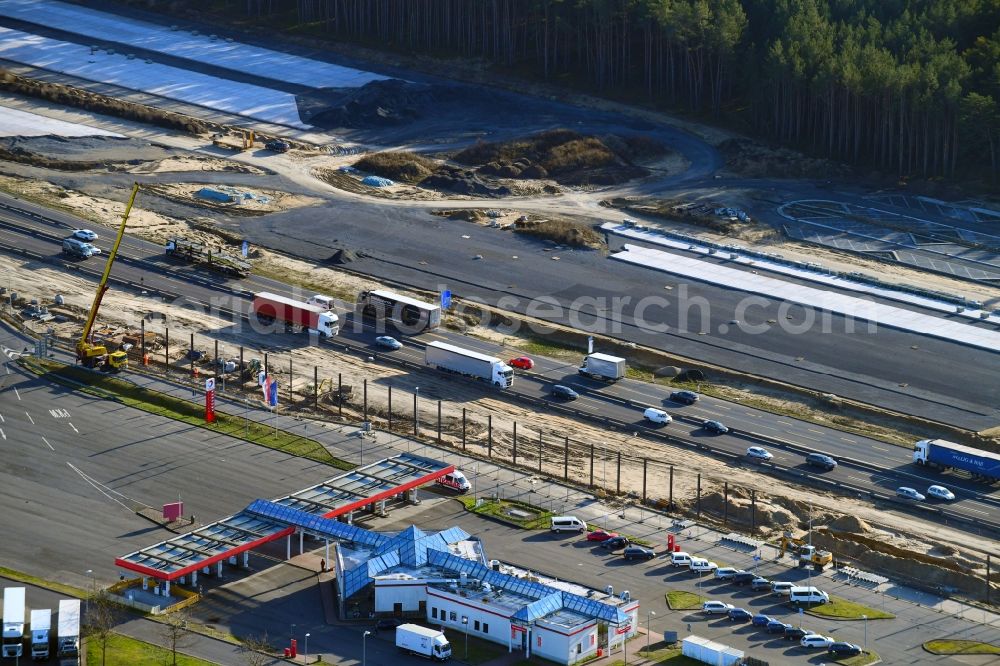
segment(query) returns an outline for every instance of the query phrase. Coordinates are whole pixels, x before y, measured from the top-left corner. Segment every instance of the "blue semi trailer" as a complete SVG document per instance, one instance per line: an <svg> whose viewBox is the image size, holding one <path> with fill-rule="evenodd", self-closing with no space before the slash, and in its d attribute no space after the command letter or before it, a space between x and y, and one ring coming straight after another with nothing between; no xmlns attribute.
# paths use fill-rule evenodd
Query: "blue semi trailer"
<svg viewBox="0 0 1000 666"><path fill-rule="evenodd" d="M950 469L957 469L969 472L976 478L991 481L1000 480L1000 454L985 451L939 439L921 440L915 443L913 457L915 463L932 467L943 470Z"/></svg>

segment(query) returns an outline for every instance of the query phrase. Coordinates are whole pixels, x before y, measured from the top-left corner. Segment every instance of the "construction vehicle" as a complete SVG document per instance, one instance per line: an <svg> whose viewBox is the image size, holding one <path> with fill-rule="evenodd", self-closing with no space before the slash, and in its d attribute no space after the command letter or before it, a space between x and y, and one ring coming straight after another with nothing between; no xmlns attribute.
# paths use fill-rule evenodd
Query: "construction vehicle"
<svg viewBox="0 0 1000 666"><path fill-rule="evenodd" d="M205 245L180 237L173 237L168 239L165 245L165 252L167 256L181 260L191 264L201 266L240 278L245 278L250 275L252 268L250 263L222 251L212 249Z"/></svg>
<svg viewBox="0 0 1000 666"><path fill-rule="evenodd" d="M82 332L81 337L76 347L77 359L84 367L101 369L106 371L117 372L127 369L128 361L126 352L119 350L109 352L104 344L94 344L92 337L93 329L103 296L108 288L108 282L111 270L122 240L130 212L140 185L136 182L133 186L129 200L124 212L118 233L108 257L103 274L97 288L92 306Z"/></svg>
<svg viewBox="0 0 1000 666"><path fill-rule="evenodd" d="M790 532L785 532L781 538L781 546L779 558L783 557L787 552L791 552L797 561L799 567L812 565L818 572L823 570L832 563L833 557L829 551L821 550L799 538L794 538Z"/></svg>
<svg viewBox="0 0 1000 666"><path fill-rule="evenodd" d="M229 132L217 134L213 136L213 144L218 147L232 150L245 151L252 149L256 142L256 136L253 130L238 129Z"/></svg>

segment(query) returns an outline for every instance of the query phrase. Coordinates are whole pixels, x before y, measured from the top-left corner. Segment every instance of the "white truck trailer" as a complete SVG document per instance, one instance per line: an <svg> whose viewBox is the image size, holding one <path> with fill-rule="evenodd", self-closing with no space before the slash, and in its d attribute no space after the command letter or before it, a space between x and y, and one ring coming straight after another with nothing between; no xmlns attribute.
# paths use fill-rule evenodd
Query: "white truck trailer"
<svg viewBox="0 0 1000 666"><path fill-rule="evenodd" d="M48 660L50 651L50 641L51 619L52 613L51 609L33 609L30 616L31 646L31 656L32 660Z"/></svg>
<svg viewBox="0 0 1000 666"><path fill-rule="evenodd" d="M622 379L626 373L626 359L605 354L599 353L591 353L585 357L583 365L578 370L579 374L595 379L610 381L616 381Z"/></svg>
<svg viewBox="0 0 1000 666"><path fill-rule="evenodd" d="M3 624L2 641L2 656L6 658L22 656L25 624L25 587L9 587L4 590Z"/></svg>
<svg viewBox="0 0 1000 666"><path fill-rule="evenodd" d="M79 654L80 622L80 599L64 599L59 602L57 633L57 657L62 658L78 658Z"/></svg>
<svg viewBox="0 0 1000 666"><path fill-rule="evenodd" d="M446 343L436 341L427 344L425 351L425 361L427 365L446 371L452 372L488 381L502 390L511 387L513 375L513 369L498 358Z"/></svg>
<svg viewBox="0 0 1000 666"><path fill-rule="evenodd" d="M396 627L396 645L399 650L436 661L445 661L451 658L451 647L447 639L442 631L413 624L404 624Z"/></svg>

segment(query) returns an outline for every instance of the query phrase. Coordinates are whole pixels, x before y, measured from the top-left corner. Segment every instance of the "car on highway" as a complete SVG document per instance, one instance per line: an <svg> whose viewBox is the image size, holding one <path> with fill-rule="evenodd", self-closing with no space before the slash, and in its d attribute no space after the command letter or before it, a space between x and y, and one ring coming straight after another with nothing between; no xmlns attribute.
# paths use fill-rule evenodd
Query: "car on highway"
<svg viewBox="0 0 1000 666"><path fill-rule="evenodd" d="M805 459L806 463L810 466L817 467L827 471L831 471L836 468L838 464L834 458L826 454L814 452L807 455Z"/></svg>
<svg viewBox="0 0 1000 666"><path fill-rule="evenodd" d="M75 229L71 235L75 238L83 241L90 242L94 241L98 239L98 234L88 229Z"/></svg>
<svg viewBox="0 0 1000 666"><path fill-rule="evenodd" d="M863 652L861 646L846 642L841 642L833 642L827 649L828 654L834 656L854 656L859 655Z"/></svg>
<svg viewBox="0 0 1000 666"><path fill-rule="evenodd" d="M787 629L793 628L793 625L787 624L779 620L774 619L766 625L766 631L770 634L784 634Z"/></svg>
<svg viewBox="0 0 1000 666"><path fill-rule="evenodd" d="M620 536L617 533L605 531L606 530L596 530L587 534L586 539L588 541L602 542L614 537Z"/></svg>
<svg viewBox="0 0 1000 666"><path fill-rule="evenodd" d="M530 357L524 356L509 359L508 363L511 367L524 370L531 370L535 366L534 361Z"/></svg>
<svg viewBox="0 0 1000 666"><path fill-rule="evenodd" d="M791 626L785 629L784 636L783 636L785 640L792 640L799 641L806 636L814 634L816 633L801 627Z"/></svg>
<svg viewBox="0 0 1000 666"><path fill-rule="evenodd" d="M951 501L955 499L954 493L945 487L938 485L932 485L927 488L926 494L931 497L942 500Z"/></svg>
<svg viewBox="0 0 1000 666"><path fill-rule="evenodd" d="M609 550L616 550L627 547L631 542L626 537L620 536L615 536L604 541L600 544L602 548Z"/></svg>
<svg viewBox="0 0 1000 666"><path fill-rule="evenodd" d="M375 340L376 345L383 348L391 350L398 350L404 345L392 336L378 336Z"/></svg>
<svg viewBox="0 0 1000 666"><path fill-rule="evenodd" d="M757 627L766 628L771 622L776 620L765 614L761 613L753 616L751 620L752 626Z"/></svg>
<svg viewBox="0 0 1000 666"><path fill-rule="evenodd" d="M557 385L559 384L551 386L550 390L550 394L552 397L567 400L574 400L580 396L576 391L569 387L564 385Z"/></svg>
<svg viewBox="0 0 1000 666"><path fill-rule="evenodd" d="M757 576L751 580L751 589L755 591L770 591L772 586L771 581L765 578Z"/></svg>
<svg viewBox="0 0 1000 666"><path fill-rule="evenodd" d="M896 491L897 496L906 499L917 501L921 501L925 500L925 496L914 489L910 487L899 487Z"/></svg>
<svg viewBox="0 0 1000 666"><path fill-rule="evenodd" d="M730 610L734 609L734 605L725 602L712 600L704 602L702 608L702 612L710 614L721 614L723 613L727 614Z"/></svg>
<svg viewBox="0 0 1000 666"><path fill-rule="evenodd" d="M721 580L729 580L733 578L736 574L738 570L734 568L728 567L724 567L722 568L717 568L714 573L714 578Z"/></svg>
<svg viewBox="0 0 1000 666"><path fill-rule="evenodd" d="M671 401L686 405L692 405L699 400L699 395L693 391L685 390L681 390L672 392L669 397Z"/></svg>
<svg viewBox="0 0 1000 666"><path fill-rule="evenodd" d="M754 446L750 446L746 451L747 458L748 457L755 460L765 461L769 461L774 457L771 453L762 447Z"/></svg>
<svg viewBox="0 0 1000 666"><path fill-rule="evenodd" d="M658 425L665 425L672 422L672 418L666 411L652 407L644 410L643 417L645 420Z"/></svg>
<svg viewBox="0 0 1000 666"><path fill-rule="evenodd" d="M728 617L730 621L747 622L752 620L753 616L754 615L747 610L742 608L733 608L728 611Z"/></svg>
<svg viewBox="0 0 1000 666"><path fill-rule="evenodd" d="M721 422L717 420L705 420L702 424L702 429L714 434L725 434L729 432L729 428Z"/></svg>
<svg viewBox="0 0 1000 666"><path fill-rule="evenodd" d="M629 560L638 559L643 560L648 560L652 559L656 556L655 551L649 548L632 544L626 547L623 552L624 559Z"/></svg>
<svg viewBox="0 0 1000 666"><path fill-rule="evenodd" d="M800 646L806 648L814 648L827 649L835 642L832 638L816 634L811 634L802 637L800 641Z"/></svg>
<svg viewBox="0 0 1000 666"><path fill-rule="evenodd" d="M757 576L754 573L743 570L738 570L731 580L734 585L745 585L750 583Z"/></svg>

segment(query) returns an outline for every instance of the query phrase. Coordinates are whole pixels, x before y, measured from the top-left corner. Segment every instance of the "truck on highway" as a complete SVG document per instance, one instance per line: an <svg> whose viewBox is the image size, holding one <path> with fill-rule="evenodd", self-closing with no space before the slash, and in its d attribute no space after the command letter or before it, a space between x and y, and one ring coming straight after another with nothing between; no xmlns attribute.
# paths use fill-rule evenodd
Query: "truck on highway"
<svg viewBox="0 0 1000 666"><path fill-rule="evenodd" d="M600 353L591 353L586 356L582 365L578 371L580 374L594 379L609 381L617 381L623 378L626 372L626 360L622 358Z"/></svg>
<svg viewBox="0 0 1000 666"><path fill-rule="evenodd" d="M49 659L50 643L51 617L52 613L51 609L35 609L31 611L31 621L30 625L31 637L31 654L32 660L45 660Z"/></svg>
<svg viewBox="0 0 1000 666"><path fill-rule="evenodd" d="M439 327L441 322L441 309L439 305L428 303L386 290L361 291L357 298L356 309L362 317L374 320L376 324L389 322L410 335Z"/></svg>
<svg viewBox="0 0 1000 666"><path fill-rule="evenodd" d="M25 624L25 587L9 587L4 589L3 621L2 630L2 656L6 658L22 656Z"/></svg>
<svg viewBox="0 0 1000 666"><path fill-rule="evenodd" d="M288 329L295 331L306 329L310 332L329 338L336 336L339 331L339 316L331 310L325 310L321 307L268 292L261 292L254 295L252 310L259 320L268 323L279 321L284 323Z"/></svg>
<svg viewBox="0 0 1000 666"><path fill-rule="evenodd" d="M173 237L168 239L165 245L165 252L167 256L191 264L200 266L229 275L236 277L244 278L250 275L252 267L250 263L220 250L215 250L205 245L180 237Z"/></svg>
<svg viewBox="0 0 1000 666"><path fill-rule="evenodd" d="M62 243L62 253L69 256L82 259L90 258L96 254L100 254L99 250L89 243L83 241L75 238L65 238Z"/></svg>
<svg viewBox="0 0 1000 666"><path fill-rule="evenodd" d="M402 624L396 628L396 646L399 650L436 661L445 661L451 658L451 647L443 631L429 628L414 624Z"/></svg>
<svg viewBox="0 0 1000 666"><path fill-rule="evenodd" d="M513 369L498 358L442 342L435 341L427 344L425 351L425 363L429 366L442 370L456 373L488 381L500 389L507 389L512 385Z"/></svg>
<svg viewBox="0 0 1000 666"><path fill-rule="evenodd" d="M1000 454L985 451L940 439L919 440L914 444L913 461L918 464L928 466L939 470L956 469L963 470L971 473L974 478L992 481L1000 480Z"/></svg>
<svg viewBox="0 0 1000 666"><path fill-rule="evenodd" d="M64 599L59 602L57 633L57 657L62 658L79 658L80 618L80 599Z"/></svg>

